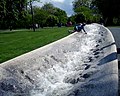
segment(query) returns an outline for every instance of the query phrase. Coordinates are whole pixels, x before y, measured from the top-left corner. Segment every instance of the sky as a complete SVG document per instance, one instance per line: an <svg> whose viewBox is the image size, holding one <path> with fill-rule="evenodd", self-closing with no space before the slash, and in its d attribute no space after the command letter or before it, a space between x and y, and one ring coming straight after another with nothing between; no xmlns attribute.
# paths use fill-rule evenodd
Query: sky
<svg viewBox="0 0 120 96"><path fill-rule="evenodd" d="M54 6L59 8L65 11L66 11L67 15L70 16L74 13L72 9L73 9L72 2L75 0L40 0L41 2L42 3L35 2L34 5L41 6L45 4L45 3L49 3L49 2L53 4Z"/></svg>

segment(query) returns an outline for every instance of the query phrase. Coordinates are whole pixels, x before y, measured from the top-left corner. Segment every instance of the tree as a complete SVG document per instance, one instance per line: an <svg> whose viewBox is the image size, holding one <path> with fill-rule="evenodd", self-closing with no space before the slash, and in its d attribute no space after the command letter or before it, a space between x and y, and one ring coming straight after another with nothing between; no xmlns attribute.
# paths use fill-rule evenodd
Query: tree
<svg viewBox="0 0 120 96"><path fill-rule="evenodd" d="M116 17L118 18L120 15L120 9L119 11L120 7L120 0L94 0L94 2L93 2L98 8L106 22L106 25L110 25L113 24L113 18Z"/></svg>
<svg viewBox="0 0 120 96"><path fill-rule="evenodd" d="M7 27L6 26L5 27L6 23L4 20L5 20L6 12L6 1L5 0L1 0L0 3L0 28L2 28ZM4 27L3 26L4 24Z"/></svg>
<svg viewBox="0 0 120 96"><path fill-rule="evenodd" d="M40 8L36 7L32 10L34 10L34 21L36 24L40 24L38 25L43 28L46 24L45 24L48 16L49 14L44 10Z"/></svg>
<svg viewBox="0 0 120 96"><path fill-rule="evenodd" d="M82 14L80 13L75 15L75 19L76 23L85 22L85 16Z"/></svg>
<svg viewBox="0 0 120 96"><path fill-rule="evenodd" d="M55 8L55 10L54 15L58 18L58 22L64 24L66 24L67 20L67 16L66 12L58 8Z"/></svg>
<svg viewBox="0 0 120 96"><path fill-rule="evenodd" d="M90 7L92 2L92 0L74 0L73 3L73 9L75 10L80 7L83 6Z"/></svg>
<svg viewBox="0 0 120 96"><path fill-rule="evenodd" d="M54 25L58 23L58 18L57 17L53 15L49 15L47 18L46 23L49 24L47 25L51 27L56 26Z"/></svg>
<svg viewBox="0 0 120 96"><path fill-rule="evenodd" d="M33 11L32 0L30 0L30 5L32 18L32 24L33 30L35 33L35 27L34 20Z"/></svg>
<svg viewBox="0 0 120 96"><path fill-rule="evenodd" d="M24 5L26 2L26 0L1 0L0 3L0 13L1 21L0 19L1 23L0 21L1 25L6 26L2 28L10 28L11 31L12 29L15 25L15 23L18 19L22 17L24 12L23 13L24 9Z"/></svg>
<svg viewBox="0 0 120 96"><path fill-rule="evenodd" d="M89 21L88 20L92 21L92 18L93 14L91 9L87 7L83 6L79 7L75 10L75 12L84 16L85 21Z"/></svg>
<svg viewBox="0 0 120 96"><path fill-rule="evenodd" d="M53 15L55 11L55 8L52 3L46 3L40 8L46 11L48 13Z"/></svg>
<svg viewBox="0 0 120 96"><path fill-rule="evenodd" d="M67 22L67 15L66 12L60 9L53 6L53 4L50 3L47 3L45 4L40 8L45 11L47 14L50 14L48 15L49 17L47 17L47 21L46 21L49 26L52 26L56 24L49 24L49 21L48 20L51 20L51 23L62 23L62 24L65 24ZM56 21L58 21L56 22ZM55 22L54 22L55 21Z"/></svg>
<svg viewBox="0 0 120 96"><path fill-rule="evenodd" d="M99 20L100 16L97 9L95 8L92 2L92 0L75 0L73 3L73 7L75 14L76 12L75 19L76 21L76 17L77 19L81 18L84 20L79 19L82 21L91 22L97 22ZM79 16L80 16L82 17L77 17Z"/></svg>

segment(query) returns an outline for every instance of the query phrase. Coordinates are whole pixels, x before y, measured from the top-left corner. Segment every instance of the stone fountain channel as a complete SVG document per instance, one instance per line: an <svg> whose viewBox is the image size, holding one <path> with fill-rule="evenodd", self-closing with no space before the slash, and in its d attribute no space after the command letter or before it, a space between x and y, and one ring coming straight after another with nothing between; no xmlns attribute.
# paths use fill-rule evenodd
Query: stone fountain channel
<svg viewBox="0 0 120 96"><path fill-rule="evenodd" d="M41 48L39 48L30 52L17 57L11 60L5 62L0 65L0 96L115 96L117 95L118 87L118 67L116 54L116 47L114 39L109 30L103 26L98 24L90 24L85 26L85 31L86 29L87 34L85 34L81 32L78 33L76 32L62 39L45 46Z"/></svg>

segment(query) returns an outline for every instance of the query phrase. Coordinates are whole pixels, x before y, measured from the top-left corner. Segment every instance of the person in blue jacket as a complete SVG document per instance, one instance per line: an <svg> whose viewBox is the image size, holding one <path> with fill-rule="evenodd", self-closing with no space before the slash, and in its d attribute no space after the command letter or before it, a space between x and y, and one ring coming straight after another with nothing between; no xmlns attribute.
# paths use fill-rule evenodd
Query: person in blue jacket
<svg viewBox="0 0 120 96"><path fill-rule="evenodd" d="M84 28L84 26L87 24L83 23L80 23L74 26L74 30L70 31L72 30L69 30L69 33L77 32L81 32L82 30L86 33L84 34L87 34Z"/></svg>

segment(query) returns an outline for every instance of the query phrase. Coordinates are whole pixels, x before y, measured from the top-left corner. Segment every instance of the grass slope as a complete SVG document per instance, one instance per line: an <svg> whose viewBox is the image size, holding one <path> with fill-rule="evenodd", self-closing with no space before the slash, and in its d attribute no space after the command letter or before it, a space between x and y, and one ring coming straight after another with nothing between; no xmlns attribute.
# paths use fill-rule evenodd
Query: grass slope
<svg viewBox="0 0 120 96"><path fill-rule="evenodd" d="M57 40L62 38L68 35L69 35L67 31L72 28L66 27L59 28L55 27L56 28L46 28L38 30L35 31L37 32L29 31L31 30L26 30L20 31L22 30L15 31L9 32L11 31L5 32L1 31L0 34L0 63L1 63L8 60L13 58L22 54L30 51L43 46Z"/></svg>

